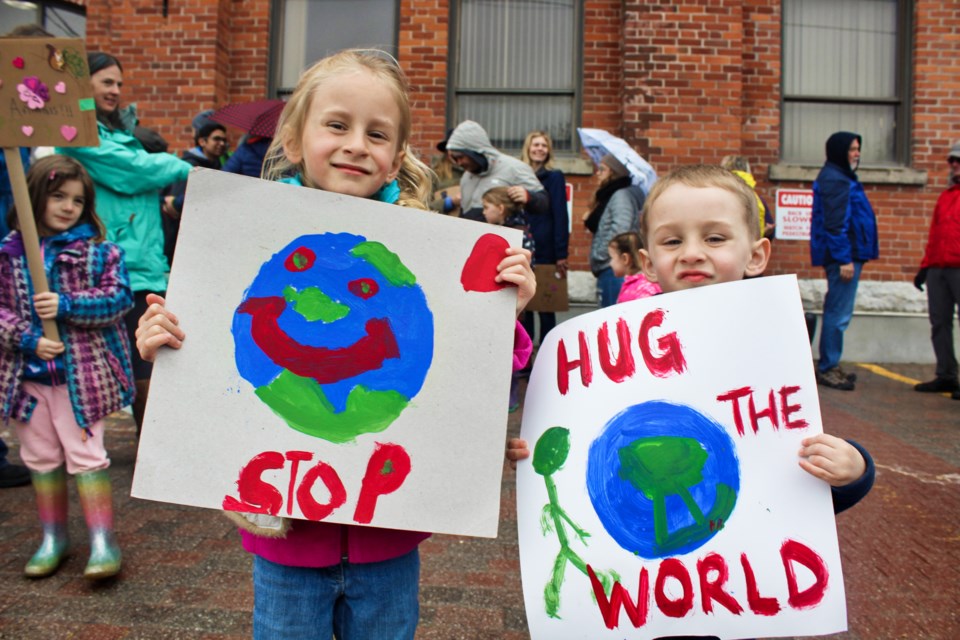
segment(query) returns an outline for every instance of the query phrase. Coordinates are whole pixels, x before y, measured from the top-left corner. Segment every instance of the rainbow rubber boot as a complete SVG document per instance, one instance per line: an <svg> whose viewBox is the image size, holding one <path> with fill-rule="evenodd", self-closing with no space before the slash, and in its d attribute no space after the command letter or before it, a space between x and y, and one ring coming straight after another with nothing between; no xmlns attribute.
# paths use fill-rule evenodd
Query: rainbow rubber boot
<svg viewBox="0 0 960 640"><path fill-rule="evenodd" d="M84 572L84 577L93 580L108 578L117 575L121 568L121 553L114 536L113 525L113 511L110 478L106 470L99 470L76 474L77 487L90 535L90 557Z"/></svg>
<svg viewBox="0 0 960 640"><path fill-rule="evenodd" d="M25 566L23 575L33 578L47 577L55 573L68 554L69 546L67 528L68 501L65 468L62 466L50 472L30 472L36 495L39 517L42 526L43 536L40 546Z"/></svg>

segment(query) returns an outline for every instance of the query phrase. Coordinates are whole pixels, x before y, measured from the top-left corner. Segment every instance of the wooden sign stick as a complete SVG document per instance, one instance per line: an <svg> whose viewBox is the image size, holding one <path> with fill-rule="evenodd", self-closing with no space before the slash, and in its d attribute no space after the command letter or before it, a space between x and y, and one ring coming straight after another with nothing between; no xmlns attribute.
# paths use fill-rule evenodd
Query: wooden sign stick
<svg viewBox="0 0 960 640"><path fill-rule="evenodd" d="M35 293L49 292L49 290L35 222L24 170L19 149L11 147L4 147L3 151L13 192L20 230L26 255L29 270ZM42 320L44 337L51 340L60 341L59 333L55 319Z"/></svg>

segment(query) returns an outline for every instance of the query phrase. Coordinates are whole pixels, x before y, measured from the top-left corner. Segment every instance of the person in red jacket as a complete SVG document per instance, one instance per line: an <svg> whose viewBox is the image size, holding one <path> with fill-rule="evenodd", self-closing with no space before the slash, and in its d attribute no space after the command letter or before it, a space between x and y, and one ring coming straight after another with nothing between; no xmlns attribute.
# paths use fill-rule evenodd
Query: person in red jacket
<svg viewBox="0 0 960 640"><path fill-rule="evenodd" d="M923 284L927 283L928 310L931 327L931 338L936 360L936 379L918 384L913 388L919 392L951 392L953 400L960 400L960 384L958 380L958 364L955 353L952 327L955 309L960 305L960 140L952 146L948 155L948 162L950 169L950 185L939 197L935 206L925 253L914 281L915 287L923 292Z"/></svg>

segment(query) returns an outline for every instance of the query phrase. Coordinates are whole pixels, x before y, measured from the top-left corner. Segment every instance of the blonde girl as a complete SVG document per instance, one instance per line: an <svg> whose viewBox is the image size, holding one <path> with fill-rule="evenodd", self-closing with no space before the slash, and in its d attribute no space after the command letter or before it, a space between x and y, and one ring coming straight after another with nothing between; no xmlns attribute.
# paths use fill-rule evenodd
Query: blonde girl
<svg viewBox="0 0 960 640"><path fill-rule="evenodd" d="M26 176L50 291L34 294L15 209L8 220L13 230L0 247L0 393L3 419L14 422L21 445L21 457L31 472L43 534L41 545L25 566L25 576L37 578L53 575L67 555L67 474L73 475L90 534L90 556L83 575L91 580L115 576L121 569L121 553L114 536L111 485L107 469L111 465L103 443L104 417L132 403L135 387L123 317L135 304L121 248L104 240L104 228L94 210L94 184L80 162L59 154L37 160ZM61 338L57 342L43 336L42 320L55 320Z"/></svg>
<svg viewBox="0 0 960 640"><path fill-rule="evenodd" d="M270 537L254 527L240 531L244 548L254 554L254 638L272 639L335 636L338 640L385 639L413 639L418 619L419 544L430 534L298 520L291 523L284 537ZM411 119L406 79L396 62L381 52L348 50L326 58L305 71L279 120L278 133L266 155L263 178L426 210L431 184L427 169L408 147ZM163 299L157 296L141 319L136 346L144 358L152 361L161 345L179 349L185 336L174 315L164 308ZM535 284L527 250L509 248L500 264L497 280L519 286L518 312L534 294Z"/></svg>
<svg viewBox="0 0 960 640"><path fill-rule="evenodd" d="M651 296L661 292L660 287L656 284L649 281L643 273L640 252L643 247L639 234L635 232L620 233L612 239L608 246L611 267L615 276L623 279L623 284L616 302L619 303Z"/></svg>

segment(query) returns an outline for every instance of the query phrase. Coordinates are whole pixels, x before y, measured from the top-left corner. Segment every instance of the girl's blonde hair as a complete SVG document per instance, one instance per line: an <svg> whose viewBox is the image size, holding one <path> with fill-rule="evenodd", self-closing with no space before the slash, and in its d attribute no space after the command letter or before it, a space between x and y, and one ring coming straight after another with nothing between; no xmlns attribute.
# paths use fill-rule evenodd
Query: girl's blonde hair
<svg viewBox="0 0 960 640"><path fill-rule="evenodd" d="M44 219L48 198L67 181L76 180L82 184L84 197L84 207L76 224L87 223L91 224L96 232L91 242L97 243L105 240L105 227L95 212L95 190L93 182L85 168L74 158L62 155L54 154L40 159L33 163L26 175L26 180L38 236L51 236L60 233L52 230L44 224ZM9 228L19 230L20 226L15 204L9 211L7 220Z"/></svg>
<svg viewBox="0 0 960 640"><path fill-rule="evenodd" d="M519 212L522 208L508 196L508 187L495 187L486 191L482 197L482 201L491 203L495 205L504 207L505 215L508 217Z"/></svg>
<svg viewBox="0 0 960 640"><path fill-rule="evenodd" d="M285 142L300 145L313 96L318 87L335 76L364 69L392 89L401 115L398 134L397 149L403 152L403 159L397 178L401 193L397 204L426 210L431 193L431 171L416 155L409 145L411 122L408 81L396 61L384 52L367 49L348 49L321 59L302 74L278 121L277 132L265 156L261 177L268 180L275 180L297 173L301 175L305 184L311 186L302 160L297 164L291 163L284 151Z"/></svg>
<svg viewBox="0 0 960 640"><path fill-rule="evenodd" d="M638 233L632 231L619 234L613 237L608 246L619 255L629 255L629 273L633 274L639 272L641 267L641 262L639 250L643 248L643 244Z"/></svg>
<svg viewBox="0 0 960 640"><path fill-rule="evenodd" d="M533 166L532 160L529 155L529 150L534 138L541 137L545 139L548 149L548 154L542 166L547 169L552 169L552 158L553 144L552 139L547 132L540 130L534 130L527 135L523 144L521 156L522 161L528 165Z"/></svg>

